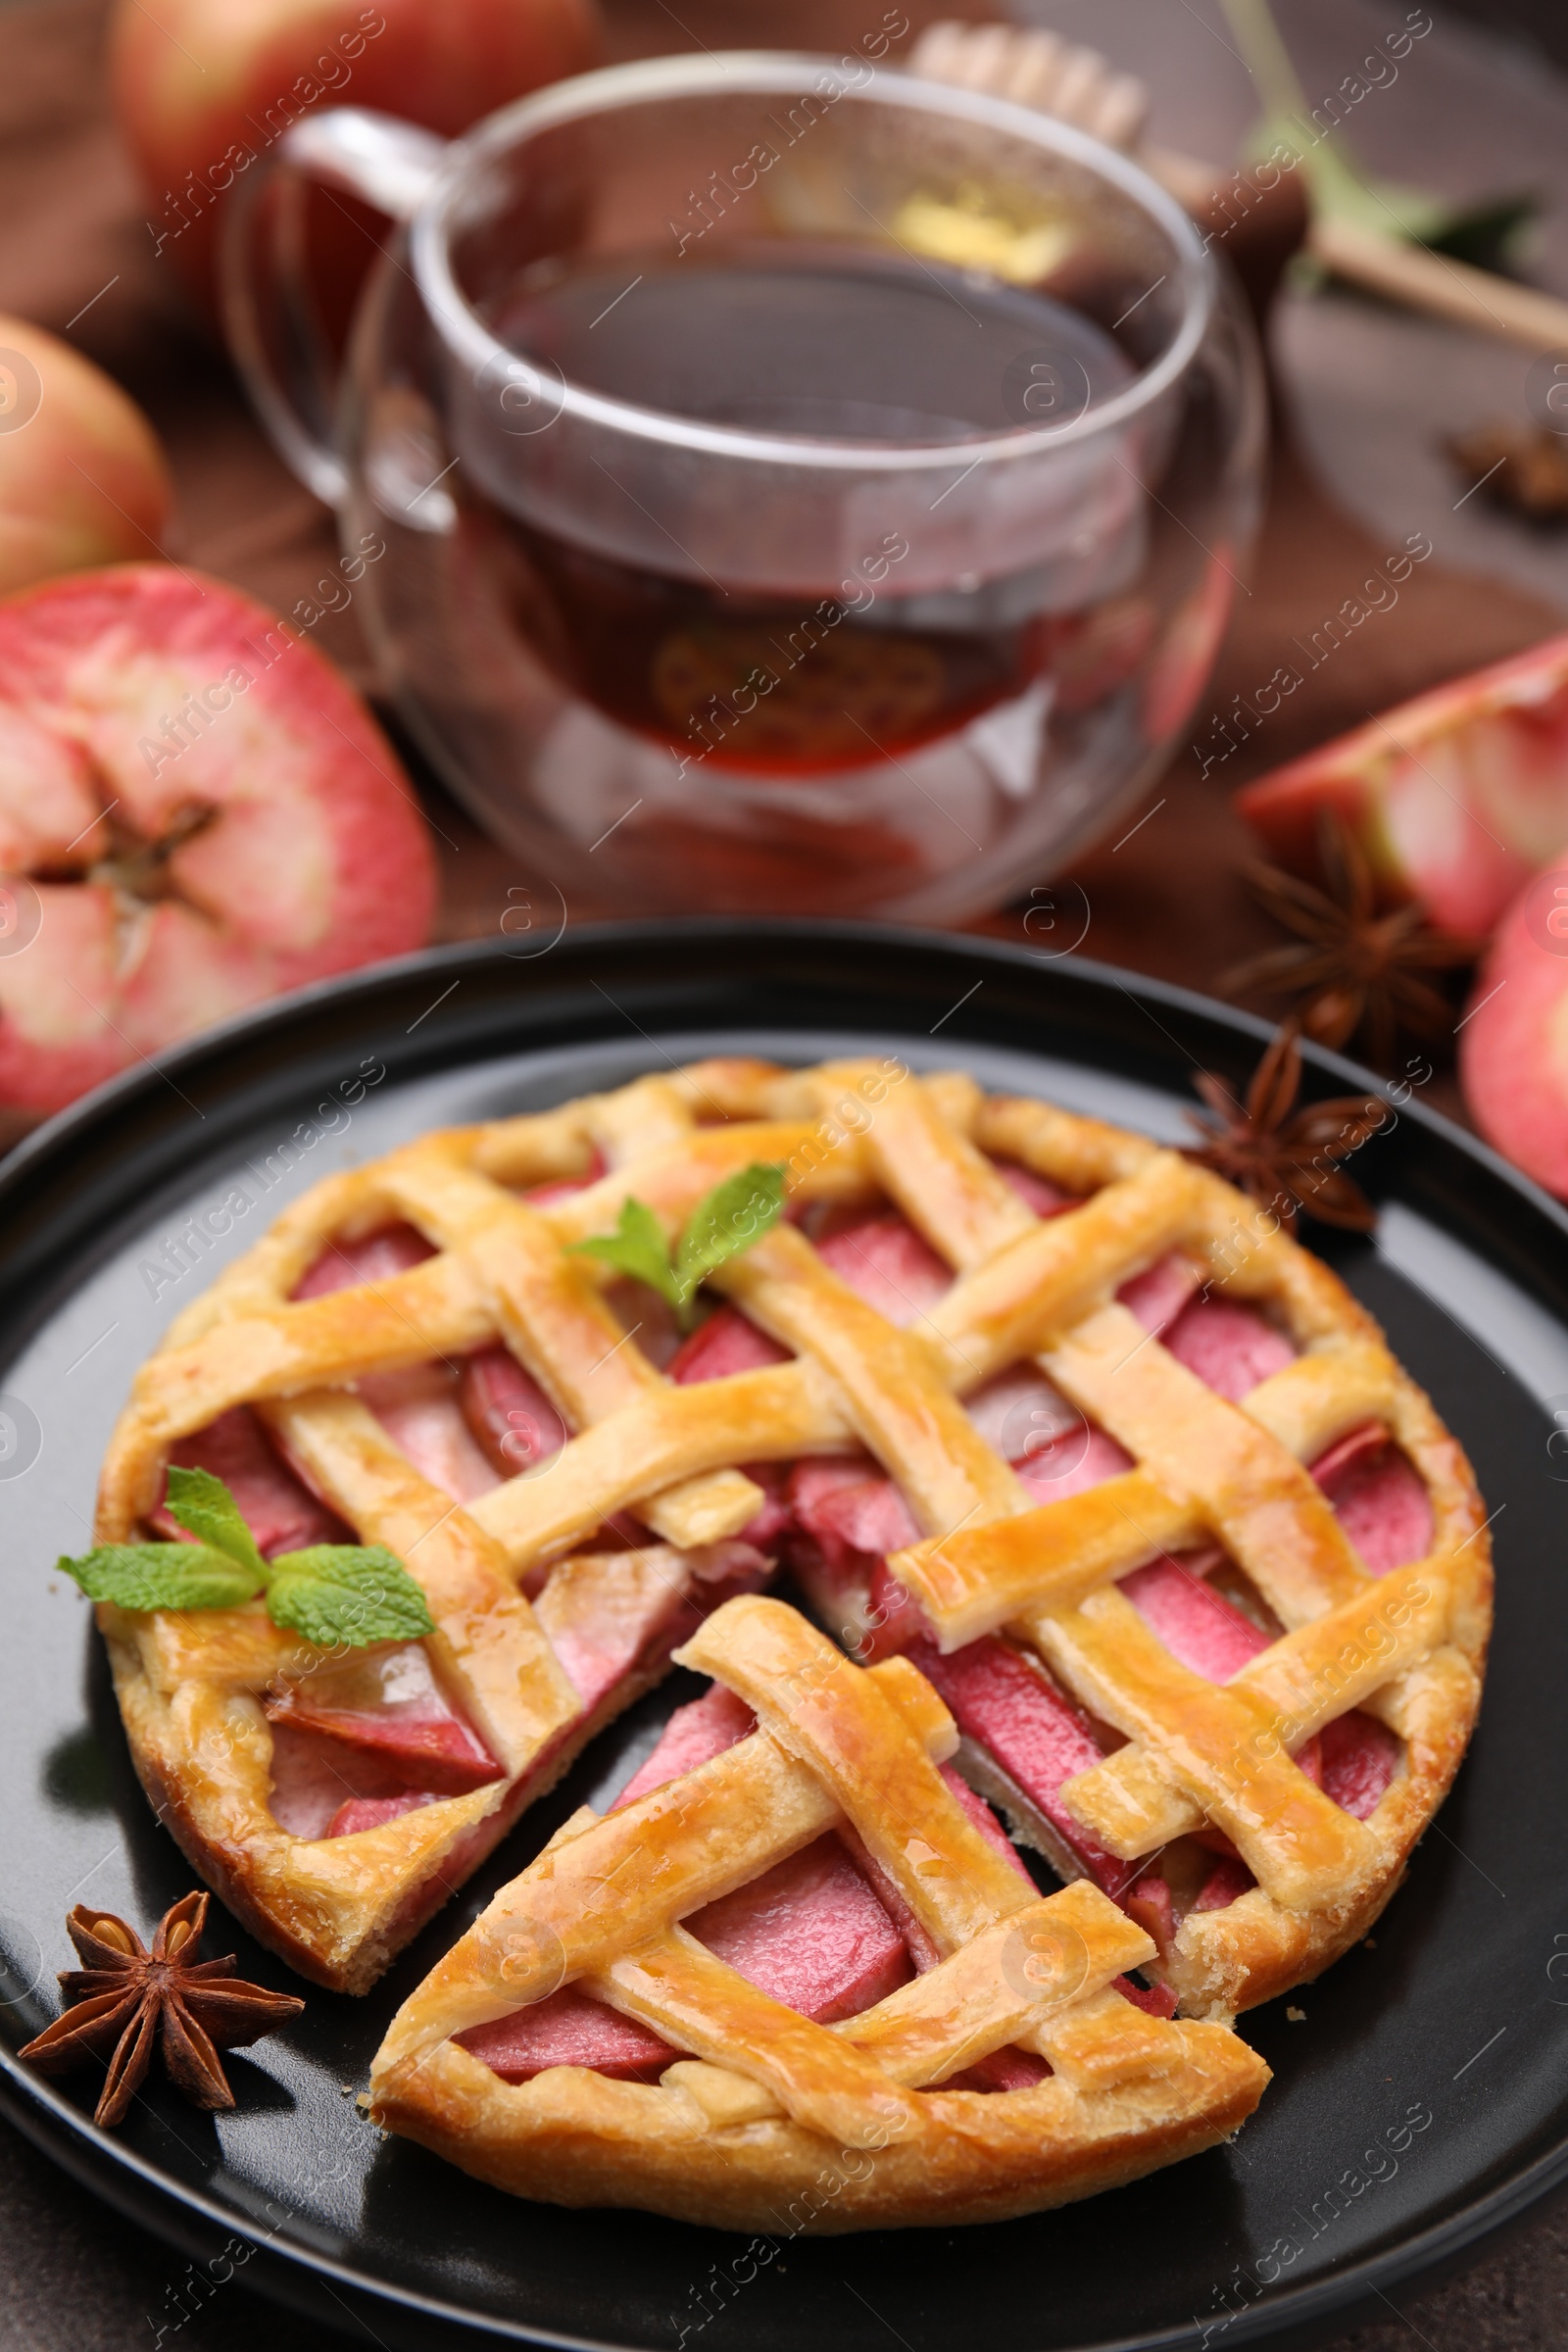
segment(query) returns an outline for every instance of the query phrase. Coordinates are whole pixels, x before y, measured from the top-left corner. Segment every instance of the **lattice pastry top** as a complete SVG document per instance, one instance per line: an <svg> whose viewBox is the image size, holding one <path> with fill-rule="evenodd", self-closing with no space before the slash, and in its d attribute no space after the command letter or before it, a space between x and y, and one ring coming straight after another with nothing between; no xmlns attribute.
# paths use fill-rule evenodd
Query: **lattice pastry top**
<svg viewBox="0 0 1568 2352"><path fill-rule="evenodd" d="M757 1717L752 1734L602 1817L583 1807L498 1896L397 2014L371 2069L372 2118L507 2189L564 2204L632 2204L699 2223L780 2233L1002 2219L1092 2193L1215 2142L1250 2113L1268 2078L1265 2064L1226 2027L1150 2016L1117 1982L1154 1947L1121 1910L1087 1884L1044 1897L977 1826L936 1766L956 1744L956 1730L931 1686L903 1658L861 1671L783 1602L753 1596L724 1603L679 1657L716 1676ZM680 1922L712 1920L725 1899L837 1830L852 1839L927 1945L923 1973L836 2024L820 2023L755 1983ZM582 2064L557 2064L511 2082L472 2047L496 2022L559 2004L573 1989L658 2036L664 2065L658 2083L612 2079ZM1014 2085L974 2082L976 2064L1009 2048L1025 2079Z"/></svg>
<svg viewBox="0 0 1568 2352"><path fill-rule="evenodd" d="M174 1325L140 1376L104 1468L100 1535L120 1540L157 1513L168 1459L206 1460L240 1423L303 1510L326 1511L406 1560L427 1592L438 1631L373 1694L336 1692L257 1612L105 1619L138 1767L176 1835L261 1934L324 1981L362 1986L602 1720L653 1678L709 1606L760 1578L781 1550L860 1652L910 1644L959 1721L964 1768L1062 1865L1099 1880L1153 1933L1161 1974L1190 2010L1221 2015L1317 1971L1374 1919L1455 1769L1475 1715L1491 1609L1484 1513L1463 1455L1341 1283L1226 1185L1142 1137L890 1061L798 1071L714 1060L536 1115L434 1134L309 1193ZM785 1166L791 1215L712 1277L731 1301L661 1370L657 1302L565 1245L609 1230L633 1197L675 1232L717 1179L758 1160ZM330 1822L291 1795L301 1740L398 1758L402 1790L360 1789ZM415 1725L439 1763L423 1781L375 1716ZM1063 1413L1087 1446L1063 1472L1060 1434L1036 1445L1041 1410ZM499 1396L514 1423L484 1459L459 1422L494 1439ZM453 1789L464 1740L485 1760Z"/></svg>

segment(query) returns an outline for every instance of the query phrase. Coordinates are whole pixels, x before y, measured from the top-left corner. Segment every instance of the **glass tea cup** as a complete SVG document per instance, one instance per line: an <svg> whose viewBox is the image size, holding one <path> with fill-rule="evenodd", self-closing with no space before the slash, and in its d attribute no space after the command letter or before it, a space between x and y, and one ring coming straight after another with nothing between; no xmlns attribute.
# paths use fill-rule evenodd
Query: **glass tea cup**
<svg viewBox="0 0 1568 2352"><path fill-rule="evenodd" d="M303 480L335 506L381 675L416 739L478 819L570 906L638 912L748 910L956 921L1029 889L1124 814L1158 772L1205 682L1256 514L1263 435L1259 368L1246 310L1184 212L1125 157L1032 110L906 76L859 52L835 60L749 52L635 63L563 82L503 110L455 144L355 108L305 118L242 185L225 254L229 339L261 413ZM365 289L339 381L311 307L301 223L312 181L364 200L402 224Z"/></svg>

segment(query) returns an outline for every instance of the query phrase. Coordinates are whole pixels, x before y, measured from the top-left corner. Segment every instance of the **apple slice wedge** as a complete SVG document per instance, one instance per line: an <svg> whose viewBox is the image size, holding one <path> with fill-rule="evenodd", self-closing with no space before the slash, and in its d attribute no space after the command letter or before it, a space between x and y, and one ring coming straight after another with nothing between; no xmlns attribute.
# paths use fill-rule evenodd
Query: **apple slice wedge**
<svg viewBox="0 0 1568 2352"><path fill-rule="evenodd" d="M1526 880L1568 846L1568 633L1429 691L1243 787L1235 804L1284 865L1308 875L1317 872L1320 819L1326 811L1338 815L1357 839L1387 899L1421 903L1438 928L1467 939L1488 934Z"/></svg>
<svg viewBox="0 0 1568 2352"><path fill-rule="evenodd" d="M281 991L418 947L428 938L437 885L429 840L410 784L363 703L322 657L263 608L225 585L166 564L146 563L76 574L0 605L0 870L7 921L0 928L0 1103L48 1112L135 1060Z"/></svg>

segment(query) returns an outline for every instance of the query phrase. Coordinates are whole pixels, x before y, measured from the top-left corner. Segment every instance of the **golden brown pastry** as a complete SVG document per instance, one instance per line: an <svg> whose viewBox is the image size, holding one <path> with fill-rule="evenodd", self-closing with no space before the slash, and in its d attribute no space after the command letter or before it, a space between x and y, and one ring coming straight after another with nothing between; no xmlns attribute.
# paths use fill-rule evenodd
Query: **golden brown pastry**
<svg viewBox="0 0 1568 2352"><path fill-rule="evenodd" d="M601 1724L654 1680L710 1610L787 1560L832 1632L863 1659L906 1649L952 1708L963 1771L1061 1871L1091 1879L1150 1935L1147 1973L1193 2014L1221 2018L1319 1971L1375 1920L1453 1775L1475 1718L1491 1615L1485 1514L1463 1454L1340 1281L1225 1183L1137 1135L885 1059L799 1071L722 1059L529 1116L434 1134L307 1194L174 1324L139 1378L105 1463L98 1535L122 1542L156 1524L171 1459L225 1469L238 1447L277 1521L318 1517L398 1554L425 1590L437 1632L391 1659L322 1665L255 1610L102 1615L131 1745L149 1794L196 1865L263 1938L320 1982L361 1990ZM679 1348L662 1301L570 1246L607 1233L635 1200L674 1237L716 1182L760 1162L784 1168L788 1215L711 1271L728 1302ZM323 1812L322 1756L348 1793Z"/></svg>

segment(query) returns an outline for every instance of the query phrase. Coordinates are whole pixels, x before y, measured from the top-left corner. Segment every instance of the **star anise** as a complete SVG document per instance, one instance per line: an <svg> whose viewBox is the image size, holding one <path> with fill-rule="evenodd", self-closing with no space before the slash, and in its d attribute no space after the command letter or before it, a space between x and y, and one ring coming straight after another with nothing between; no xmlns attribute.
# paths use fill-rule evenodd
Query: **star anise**
<svg viewBox="0 0 1568 2352"><path fill-rule="evenodd" d="M1453 1007L1422 973L1473 963L1481 945L1436 931L1414 905L1379 913L1375 881L1361 845L1344 821L1326 811L1320 826L1320 855L1326 889L1265 864L1245 869L1255 895L1277 921L1298 934L1301 944L1268 951L1230 970L1219 982L1220 994L1233 997L1252 993L1300 996L1300 1028L1316 1042L1337 1050L1360 1032L1369 1056L1379 1066L1392 1061L1396 1035L1402 1028L1424 1039L1447 1034L1453 1028Z"/></svg>
<svg viewBox="0 0 1568 2352"><path fill-rule="evenodd" d="M1298 1025L1290 1021L1278 1030L1250 1083L1244 1107L1219 1078L1200 1072L1194 1081L1215 1117L1190 1112L1190 1121L1207 1140L1200 1146L1187 1148L1185 1155L1226 1178L1293 1230L1298 1209L1328 1224L1364 1231L1376 1224L1376 1210L1350 1178L1333 1163L1348 1155L1390 1118L1388 1104L1373 1097L1335 1098L1293 1110L1302 1075Z"/></svg>
<svg viewBox="0 0 1568 2352"><path fill-rule="evenodd" d="M94 2119L108 2127L122 2121L151 2063L155 2044L161 2044L165 2070L186 2098L199 2108L224 2111L235 2106L218 2051L254 2042L304 2010L303 2000L233 1978L234 1956L201 1962L196 1957L210 1897L198 1889L174 1904L162 1919L149 1949L124 1920L78 1905L68 1918L67 1928L83 1968L59 1974L68 2006L60 2018L19 2053L48 2075L64 2073L88 2059L108 2060L108 2072Z"/></svg>

